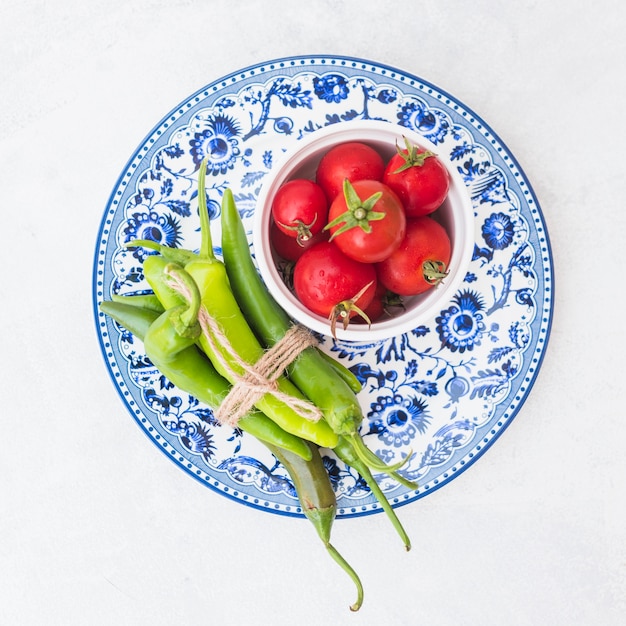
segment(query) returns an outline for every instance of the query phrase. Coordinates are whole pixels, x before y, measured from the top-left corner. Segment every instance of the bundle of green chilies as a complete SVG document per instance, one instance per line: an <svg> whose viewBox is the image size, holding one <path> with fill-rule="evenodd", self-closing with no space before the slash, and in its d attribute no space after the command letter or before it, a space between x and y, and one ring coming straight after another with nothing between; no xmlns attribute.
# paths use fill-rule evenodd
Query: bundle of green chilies
<svg viewBox="0 0 626 626"><path fill-rule="evenodd" d="M364 416L357 397L361 385L352 372L313 345L305 331L295 342L303 342L281 371L274 371L270 380L259 380L257 365L263 357L279 352L286 336L299 330L270 295L255 268L244 227L231 191L227 188L223 197L221 219L223 262L216 258L213 248L205 187L206 166L204 162L199 170L198 197L201 232L200 252L164 246L150 240L134 240L128 246L141 246L155 250L144 260L143 273L154 293L145 295L114 296L100 304L100 310L143 341L146 355L169 381L218 413L222 423L235 425L267 446L291 477L304 515L311 521L329 553L351 578L356 586L357 598L350 608L356 612L363 602L363 587L357 574L330 542L331 528L336 515L336 497L320 453L320 448L333 450L337 457L360 474L390 519L408 551L410 544L408 536L374 477L373 471L383 472L413 490L418 486L397 472L403 463L387 466L365 445L358 432ZM236 422L219 410L227 405L239 413Z"/></svg>

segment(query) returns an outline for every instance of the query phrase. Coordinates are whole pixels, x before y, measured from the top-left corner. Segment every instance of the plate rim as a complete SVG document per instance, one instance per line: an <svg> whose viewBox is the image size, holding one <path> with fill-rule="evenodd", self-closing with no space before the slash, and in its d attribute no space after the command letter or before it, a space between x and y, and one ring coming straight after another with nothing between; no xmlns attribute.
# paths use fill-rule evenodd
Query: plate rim
<svg viewBox="0 0 626 626"><path fill-rule="evenodd" d="M109 194L97 232L91 277L92 305L96 332L106 370L119 397L146 437L183 471L213 491L238 503L259 510L289 517L304 517L298 502L294 499L294 506L275 508L269 503L256 502L249 498L244 498L226 485L219 488L174 458L176 452L167 441L160 445L149 432L147 420L142 422L140 412L132 407L122 389L111 367L107 347L101 333L101 328L104 324L98 308L98 289L107 287L98 279L98 262L101 255L101 248L108 217L116 195L133 163L141 154L143 148L168 119L178 115L184 105L220 83L224 83L262 67L276 66L272 71L280 69L281 63L286 67L307 69L316 61L329 60L328 68L345 68L336 61L360 65L378 74L383 70L408 78L435 91L461 107L467 114L468 121L486 131L500 147L519 174L537 211L542 228L545 261L537 263L546 276L546 266L549 267L550 297L547 307L545 300L546 291L541 292L543 299L537 306L536 316L543 315L548 317L544 332L541 353L535 354L536 360L533 375L525 386L525 392L498 429L472 458L433 485L405 497L389 497L392 508L399 508L415 502L447 485L475 464L503 434L517 416L529 397L540 374L550 341L554 316L556 285L553 250L545 216L533 187L519 161L502 139L484 119L457 97L431 82L409 71L384 63L363 58L329 53L285 56L254 63L217 77L181 100L155 123L133 150L120 172ZM358 504L354 507L337 507L337 519L348 519L381 513L382 509L376 501L363 510ZM348 69L361 69L349 65Z"/></svg>

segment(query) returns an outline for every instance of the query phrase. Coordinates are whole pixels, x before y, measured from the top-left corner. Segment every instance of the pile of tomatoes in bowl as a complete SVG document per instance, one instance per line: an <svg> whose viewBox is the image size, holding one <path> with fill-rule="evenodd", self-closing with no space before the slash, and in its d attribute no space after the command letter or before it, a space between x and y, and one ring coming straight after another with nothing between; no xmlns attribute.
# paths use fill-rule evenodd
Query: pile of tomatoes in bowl
<svg viewBox="0 0 626 626"><path fill-rule="evenodd" d="M404 299L419 295L437 286L447 276L453 244L448 231L437 219L437 211L447 198L450 185L450 173L437 155L403 137L392 157L385 158L373 146L361 141L347 141L336 144L322 155L313 175L306 177L297 176L282 183L273 195L269 233L273 254L293 264L291 279L295 296L311 313L329 319L333 336L339 321L345 330L350 322L370 324L402 310Z"/></svg>

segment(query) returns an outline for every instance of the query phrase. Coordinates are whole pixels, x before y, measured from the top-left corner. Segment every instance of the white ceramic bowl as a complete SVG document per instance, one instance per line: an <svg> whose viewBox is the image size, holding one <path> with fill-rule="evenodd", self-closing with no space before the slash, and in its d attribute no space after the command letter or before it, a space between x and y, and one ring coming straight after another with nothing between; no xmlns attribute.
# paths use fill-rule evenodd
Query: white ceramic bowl
<svg viewBox="0 0 626 626"><path fill-rule="evenodd" d="M351 141L359 141L372 146L387 160L396 152L396 143L404 147L404 136L413 143L434 152L446 167L450 175L450 186L447 198L441 207L431 215L445 227L451 239L452 249L448 275L440 284L420 295L404 299L404 310L394 317L387 317L370 325L351 323L345 331L339 323L336 329L336 339L359 342L368 342L400 335L432 320L449 302L465 276L474 248L473 208L467 189L456 168L436 146L408 128L387 122L371 121L352 121L333 124L311 134L299 141L294 150L286 153L274 166L263 185L258 198L253 229L253 241L255 254L261 276L273 297L292 318L315 332L330 335L330 320L313 313L303 306L284 282L278 269L270 241L271 207L275 194L282 184L293 178L307 178L314 180L317 166L323 155L334 145Z"/></svg>

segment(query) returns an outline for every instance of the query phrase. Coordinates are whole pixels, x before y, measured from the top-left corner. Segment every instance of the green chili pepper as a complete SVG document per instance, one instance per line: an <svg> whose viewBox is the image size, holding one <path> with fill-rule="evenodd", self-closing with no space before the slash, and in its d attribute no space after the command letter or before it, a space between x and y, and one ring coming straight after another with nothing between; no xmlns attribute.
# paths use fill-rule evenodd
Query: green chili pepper
<svg viewBox="0 0 626 626"><path fill-rule="evenodd" d="M138 307L151 310L160 313L164 312L164 308L161 302L154 293L149 293L145 294L135 294L125 295L113 294L111 297L113 302L121 302Z"/></svg>
<svg viewBox="0 0 626 626"><path fill-rule="evenodd" d="M271 296L255 268L251 255L245 230L231 191L227 189L223 197L221 218L222 234L222 249L231 287L241 307L254 330L267 346L273 345L282 338L292 324L290 318ZM323 410L326 419L337 434L352 439L353 449L360 459L371 468L393 476L408 458L393 466L388 466L366 448L358 432L363 416L360 404L351 385L346 383L347 375L339 374L317 350L307 349L288 367L288 375L310 400ZM404 484L417 488L416 484L402 479Z"/></svg>
<svg viewBox="0 0 626 626"><path fill-rule="evenodd" d="M331 484L327 470L316 446L310 445L312 452L312 458L307 461L287 451L266 444L275 457L281 462L289 474L293 482L304 514L312 523L330 555L351 578L357 587L357 601L349 608L353 611L357 611L363 603L363 588L360 580L356 572L330 542L332 525L336 516L336 496Z"/></svg>
<svg viewBox="0 0 626 626"><path fill-rule="evenodd" d="M406 532L392 507L371 472L369 467L362 460L355 451L351 441L344 437L340 437L338 444L333 450L342 461L357 471L364 480L390 520L403 542L407 551L411 549L411 542Z"/></svg>
<svg viewBox="0 0 626 626"><path fill-rule="evenodd" d="M185 269L198 285L202 298L202 305L218 325L221 332L233 349L238 358L250 365L255 365L263 355L264 351L243 315L232 292L224 264L215 257L212 244L205 189L206 166L204 162L200 168L198 192L201 233L201 243L199 255L185 265ZM281 426L285 430L324 447L335 446L338 437L324 420L313 421L303 417L281 399L267 392L254 404L262 411ZM199 344L211 360L218 371L233 384L237 383L237 378L244 375L245 371L239 362L219 346L208 340L204 332L199 339ZM304 400L304 396L288 379L281 375L276 381L279 390L294 398ZM226 360L227 368L223 365L222 360Z"/></svg>
<svg viewBox="0 0 626 626"><path fill-rule="evenodd" d="M343 379L350 389L356 394L363 390L362 384L352 371L347 368L337 360L325 352L319 349L315 349L320 356L330 365L332 369L339 377Z"/></svg>
<svg viewBox="0 0 626 626"><path fill-rule="evenodd" d="M265 352L245 320L232 293L223 263L217 260L213 252L204 183L207 166L203 163L200 170L199 183L199 210L201 223L202 241L199 255L179 249L171 258L186 261L185 269L197 284L202 297L202 305L219 326L227 341L233 348L237 358L227 353L208 340L204 332L197 341L217 370L233 384L246 373L244 367L238 362L238 357L250 366L255 364ZM287 403L268 392L256 402L256 406L289 432L325 447L333 447L338 437L324 420L312 421L301 415ZM167 260L166 256L150 255L144 263L144 274L159 298L166 308L180 303L180 295L167 284L163 274ZM299 400L305 399L301 392L285 377L281 376L276 382L279 391ZM165 255L165 248L151 242L138 241L133 243L147 244L150 248L156 248Z"/></svg>
<svg viewBox="0 0 626 626"><path fill-rule="evenodd" d="M151 309L142 307L131 304L132 300L128 303L124 300L129 296L119 296L111 301L104 301L100 303L99 310L110 317L121 325L138 339L142 341L150 326L161 314Z"/></svg>
<svg viewBox="0 0 626 626"><path fill-rule="evenodd" d="M247 237L231 191L227 189L223 196L221 217L222 237L222 251L232 290L241 308L253 329L267 346L273 345L281 339L293 324L289 317L270 295L257 272L251 257ZM308 348L288 368L288 376L305 395L321 409L332 428L339 435L352 433L363 420L362 410L353 390L354 386L361 386L350 371L343 376L338 374L335 366L331 366L316 348ZM349 385L346 381L347 376L352 376L356 382Z"/></svg>
<svg viewBox="0 0 626 626"><path fill-rule="evenodd" d="M229 333L228 338L235 349L246 362L255 363L264 352L249 328L230 291L223 264L216 260L207 262L195 255L192 267L196 273L196 279L205 282L200 289L208 295L206 299L212 314L216 313L227 321ZM334 445L336 436L328 425L321 421L313 422L301 416L270 394L267 394L257 402L257 408L269 416L285 430L295 435L326 447ZM184 299L180 293L170 285L167 275L168 269L178 267L160 255L152 255L145 258L143 270L146 279L164 306L168 308L180 306ZM219 364L219 355L215 354L205 336L199 335L198 344L209 357L220 374L234 383L236 379ZM295 397L303 397L296 388L283 378L279 383L280 389ZM241 374L242 370L236 368L236 373ZM234 334L235 341L231 340Z"/></svg>
<svg viewBox="0 0 626 626"><path fill-rule="evenodd" d="M185 300L183 296L172 287L171 283L166 274L166 268L173 263L162 254L147 256L143 264L143 270L144 276L164 308L167 309L184 304Z"/></svg>
<svg viewBox="0 0 626 626"><path fill-rule="evenodd" d="M168 247L152 240L142 239L138 239L126 243L125 246L130 248L139 247L150 249L159 252L170 262L183 266L190 260L196 256L195 252L185 249Z"/></svg>
<svg viewBox="0 0 626 626"><path fill-rule="evenodd" d="M157 355L154 364L164 376L180 389L212 408L217 408L230 391L230 384L218 374L208 359L193 345L188 345L189 339L179 336L173 324L167 324L167 313L164 313L160 324L154 328L154 340L158 337L170 346L176 355L165 355L164 361L159 361L160 348L156 350ZM311 449L302 439L285 431L260 411L253 410L238 420L237 427L264 442L286 450L305 459L311 459ZM123 326L139 339L144 342L149 335L153 325L160 319L159 314L152 310L117 301L105 301L100 304L100 310ZM184 344L188 347L179 350ZM169 337L165 336L168 331Z"/></svg>

